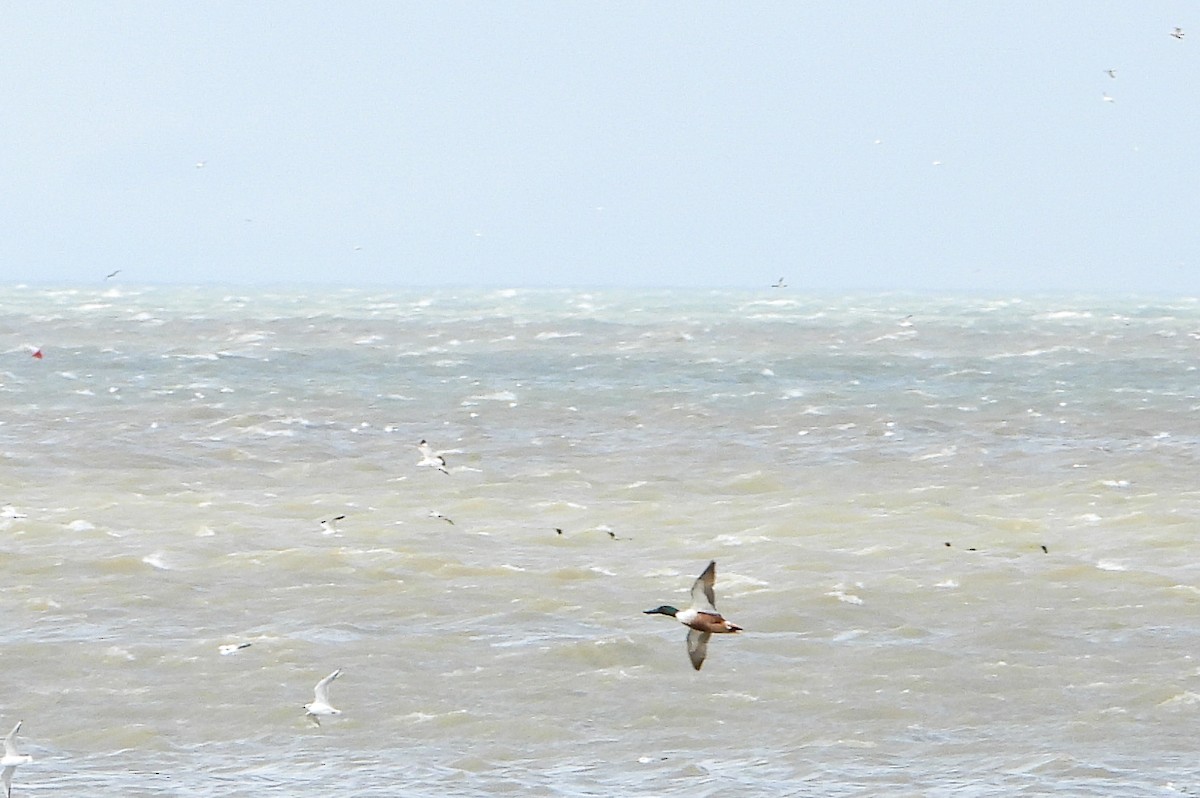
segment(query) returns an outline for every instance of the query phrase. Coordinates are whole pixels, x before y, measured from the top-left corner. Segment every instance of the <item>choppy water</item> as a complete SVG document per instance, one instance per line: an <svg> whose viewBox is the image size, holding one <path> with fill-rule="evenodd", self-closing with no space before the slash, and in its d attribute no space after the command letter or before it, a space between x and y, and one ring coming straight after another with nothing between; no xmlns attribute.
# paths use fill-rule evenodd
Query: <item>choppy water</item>
<svg viewBox="0 0 1200 798"><path fill-rule="evenodd" d="M1200 795L1193 738L1200 712L1198 518L1200 302L895 298L812 299L781 292L254 292L172 289L66 290L0 288L0 486L0 727L24 719L19 745L36 759L15 772L15 795L695 796ZM703 671L690 669L680 625L642 609L687 601L688 586L710 558L718 560L717 605L747 632L713 639ZM344 714L314 728L302 715L315 681L341 666L330 696ZM446 453L451 475L416 466L421 437ZM252 647L221 657L217 646L241 640ZM344 514L335 536L319 521Z"/></svg>

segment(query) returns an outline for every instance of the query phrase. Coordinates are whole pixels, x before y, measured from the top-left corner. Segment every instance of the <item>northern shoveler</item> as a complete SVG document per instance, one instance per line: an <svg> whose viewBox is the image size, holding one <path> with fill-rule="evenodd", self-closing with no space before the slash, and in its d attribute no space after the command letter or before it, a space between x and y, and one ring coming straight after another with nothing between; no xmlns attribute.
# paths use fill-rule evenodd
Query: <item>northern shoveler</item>
<svg viewBox="0 0 1200 798"><path fill-rule="evenodd" d="M689 628L687 639L688 654L694 669L700 670L706 656L708 642L712 634L735 633L743 629L725 619L715 610L715 561L710 561L709 565L693 584L691 590L691 606L683 611L667 604L644 612L644 614L663 614L674 618Z"/></svg>

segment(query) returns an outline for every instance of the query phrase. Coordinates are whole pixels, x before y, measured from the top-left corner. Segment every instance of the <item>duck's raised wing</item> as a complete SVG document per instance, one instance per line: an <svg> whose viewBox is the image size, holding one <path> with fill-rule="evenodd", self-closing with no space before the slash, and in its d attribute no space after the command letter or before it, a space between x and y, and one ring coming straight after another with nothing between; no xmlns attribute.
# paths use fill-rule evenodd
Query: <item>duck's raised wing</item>
<svg viewBox="0 0 1200 798"><path fill-rule="evenodd" d="M694 583L691 590L692 608L702 611L710 611L715 613L715 595L714 591L715 577L715 560L710 562L706 569Z"/></svg>

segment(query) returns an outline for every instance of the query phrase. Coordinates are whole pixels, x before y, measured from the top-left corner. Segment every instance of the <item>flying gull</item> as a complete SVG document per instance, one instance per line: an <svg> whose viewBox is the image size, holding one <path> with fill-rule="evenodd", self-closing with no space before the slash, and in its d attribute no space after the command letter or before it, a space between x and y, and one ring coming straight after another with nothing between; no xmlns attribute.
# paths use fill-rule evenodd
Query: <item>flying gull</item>
<svg viewBox="0 0 1200 798"><path fill-rule="evenodd" d="M331 682L340 675L342 669L338 669L319 681L314 688L314 702L304 705L307 717L311 718L316 725L320 726L319 716L338 715L341 711L333 707L328 701L328 688Z"/></svg>
<svg viewBox="0 0 1200 798"><path fill-rule="evenodd" d="M422 456L422 460L418 464L419 467L433 467L445 474L449 474L444 457L434 452L425 439L422 439L417 446Z"/></svg>
<svg viewBox="0 0 1200 798"><path fill-rule="evenodd" d="M11 784L13 775L17 766L32 762L32 756L18 753L15 746L15 738L22 724L20 720L4 739L4 754L0 761L0 765L3 769L0 775L4 784L7 798L11 798L12 790Z"/></svg>

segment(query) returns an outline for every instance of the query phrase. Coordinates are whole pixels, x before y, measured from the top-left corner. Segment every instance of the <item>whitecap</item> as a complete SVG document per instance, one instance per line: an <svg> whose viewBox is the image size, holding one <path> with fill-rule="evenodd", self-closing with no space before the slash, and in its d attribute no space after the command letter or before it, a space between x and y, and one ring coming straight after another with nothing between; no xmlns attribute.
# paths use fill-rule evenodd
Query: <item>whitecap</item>
<svg viewBox="0 0 1200 798"><path fill-rule="evenodd" d="M1024 351L1017 353L1001 353L987 356L986 360L996 360L1012 358L1032 358L1039 357L1044 355L1062 353L1085 354L1090 354L1092 351L1086 348L1062 345L1045 348L1033 349Z"/></svg>
<svg viewBox="0 0 1200 798"><path fill-rule="evenodd" d="M741 536L730 534L720 534L713 540L718 545L735 547L744 545L748 543L763 542L769 541L769 538L761 536Z"/></svg>
<svg viewBox="0 0 1200 798"><path fill-rule="evenodd" d="M915 455L910 458L910 461L915 462L925 461L939 459L944 459L954 457L957 453L957 447L952 445L938 451L920 455Z"/></svg>
<svg viewBox="0 0 1200 798"><path fill-rule="evenodd" d="M826 593L825 595L836 598L840 601L856 605L863 605L865 602L859 597L855 595L846 593L841 590L835 590Z"/></svg>
<svg viewBox="0 0 1200 798"><path fill-rule="evenodd" d="M723 692L716 695L721 698L729 698L751 703L761 700L756 696L745 693L737 692Z"/></svg>
<svg viewBox="0 0 1200 798"><path fill-rule="evenodd" d="M1192 706L1200 702L1200 694L1189 691L1185 691L1161 702L1158 706L1174 706L1179 705Z"/></svg>
<svg viewBox="0 0 1200 798"><path fill-rule="evenodd" d="M245 433L253 433L265 437L295 437L295 432L289 429L277 430L269 430L259 425L255 425L250 427L246 428Z"/></svg>
<svg viewBox="0 0 1200 798"><path fill-rule="evenodd" d="M861 629L850 629L836 635L832 638L833 642L841 643L842 642L848 642L867 635L868 631Z"/></svg>
<svg viewBox="0 0 1200 798"><path fill-rule="evenodd" d="M471 396L471 399L486 401L498 401L514 403L517 401L517 396L513 393L509 391L499 391L488 394Z"/></svg>
<svg viewBox="0 0 1200 798"><path fill-rule="evenodd" d="M868 340L867 343L875 343L885 341L901 340L913 337L917 334L917 330L905 330L903 331L885 334Z"/></svg>
<svg viewBox="0 0 1200 798"><path fill-rule="evenodd" d="M162 552L156 552L142 558L142 562L158 570L172 570L171 566L166 563Z"/></svg>
<svg viewBox="0 0 1200 798"><path fill-rule="evenodd" d="M436 719L438 715L431 714L415 711L404 716L404 719L414 721L412 722L421 723Z"/></svg>
<svg viewBox="0 0 1200 798"><path fill-rule="evenodd" d="M1078 311L1063 310L1059 311L1052 311L1041 314L1035 317L1036 318L1047 320L1072 319L1088 319L1093 318L1093 313L1086 311Z"/></svg>

